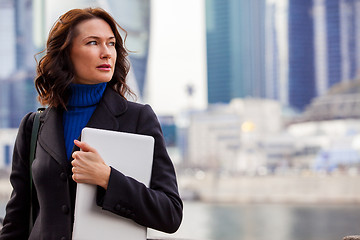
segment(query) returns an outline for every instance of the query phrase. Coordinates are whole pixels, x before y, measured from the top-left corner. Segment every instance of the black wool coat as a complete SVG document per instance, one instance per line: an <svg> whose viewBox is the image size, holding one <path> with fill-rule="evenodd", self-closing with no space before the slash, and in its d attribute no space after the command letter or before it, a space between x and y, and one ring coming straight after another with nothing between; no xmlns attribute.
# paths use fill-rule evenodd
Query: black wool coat
<svg viewBox="0 0 360 240"><path fill-rule="evenodd" d="M72 233L76 184L72 179L71 163L67 160L63 132L62 115L63 109L48 107L39 118L42 123L39 132L35 159L32 165L32 172L35 190L33 201L35 222L32 232L28 234L30 206L29 156L30 140L34 113L30 113L25 116L20 125L14 149L12 168L10 179L13 189L11 196L6 208L6 214L0 234L0 240L13 239L51 240L55 239L62 240L71 239ZM141 225L169 233L175 232L180 225L182 218L182 202L179 196L175 172L173 165L168 155L159 123L155 114L149 105L143 105L127 101L108 86L102 98L87 125L89 127L154 136L155 142L150 188L112 168L107 191L100 187L97 188L97 203L102 209L133 220ZM118 158L123 157L119 151Z"/></svg>

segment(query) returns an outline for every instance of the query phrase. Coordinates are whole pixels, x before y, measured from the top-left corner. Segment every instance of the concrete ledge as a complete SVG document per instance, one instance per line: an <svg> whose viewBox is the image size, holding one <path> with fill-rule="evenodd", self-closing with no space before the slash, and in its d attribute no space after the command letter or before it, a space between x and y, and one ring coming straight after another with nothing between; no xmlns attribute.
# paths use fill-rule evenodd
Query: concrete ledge
<svg viewBox="0 0 360 240"><path fill-rule="evenodd" d="M178 179L181 196L187 193L203 201L210 202L235 203L347 203L360 203L360 190L359 186L360 176L336 175L337 176L321 175L307 175L301 176L297 175L287 176L276 175L272 176L260 176L256 177L248 176L216 176L214 173L205 174L203 178L198 178L188 175L179 177Z"/></svg>

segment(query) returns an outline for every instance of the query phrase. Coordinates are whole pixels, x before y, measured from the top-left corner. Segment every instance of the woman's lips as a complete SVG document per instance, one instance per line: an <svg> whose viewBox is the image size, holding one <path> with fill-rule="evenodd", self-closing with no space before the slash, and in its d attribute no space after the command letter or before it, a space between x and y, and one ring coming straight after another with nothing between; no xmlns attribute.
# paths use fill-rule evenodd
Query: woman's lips
<svg viewBox="0 0 360 240"><path fill-rule="evenodd" d="M104 64L97 66L97 69L105 71L110 71L111 69L111 65L109 64Z"/></svg>

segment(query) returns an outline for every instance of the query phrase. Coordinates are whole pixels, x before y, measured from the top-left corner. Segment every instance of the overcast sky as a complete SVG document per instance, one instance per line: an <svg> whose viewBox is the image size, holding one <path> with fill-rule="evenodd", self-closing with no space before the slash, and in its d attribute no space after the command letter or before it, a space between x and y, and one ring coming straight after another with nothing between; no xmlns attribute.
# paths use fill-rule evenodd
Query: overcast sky
<svg viewBox="0 0 360 240"><path fill-rule="evenodd" d="M205 11L204 0L153 0L152 3L150 38L150 50L148 70L147 94L145 100L149 102L157 113L162 114L174 114L189 108L205 108L207 100L206 79L206 44ZM194 89L193 96L189 97L186 90L189 84Z"/></svg>

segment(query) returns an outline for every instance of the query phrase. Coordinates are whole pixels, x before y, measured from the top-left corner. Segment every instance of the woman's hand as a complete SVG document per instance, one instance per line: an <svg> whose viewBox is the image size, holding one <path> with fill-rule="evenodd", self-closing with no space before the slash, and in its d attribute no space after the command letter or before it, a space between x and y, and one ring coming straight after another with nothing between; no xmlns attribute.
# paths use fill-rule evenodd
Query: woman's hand
<svg viewBox="0 0 360 240"><path fill-rule="evenodd" d="M79 147L83 151L75 151L71 156L75 159L71 163L73 167L72 168L73 175L72 177L75 182L80 183L86 183L100 186L107 189L111 168L107 165L105 163L97 151L86 143L75 140L74 144Z"/></svg>

